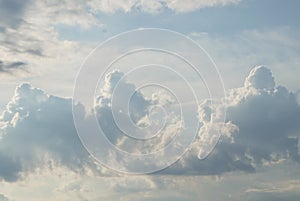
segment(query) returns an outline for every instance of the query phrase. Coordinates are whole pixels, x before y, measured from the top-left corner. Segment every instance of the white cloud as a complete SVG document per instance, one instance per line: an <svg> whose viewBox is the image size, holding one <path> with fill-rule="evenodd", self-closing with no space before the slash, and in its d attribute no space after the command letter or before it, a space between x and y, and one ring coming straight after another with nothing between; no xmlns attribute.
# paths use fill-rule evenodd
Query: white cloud
<svg viewBox="0 0 300 201"><path fill-rule="evenodd" d="M92 9L98 10L102 12L114 12L118 11L129 12L136 10L139 10L150 13L155 13L160 11L164 9L168 9L172 10L176 12L189 12L208 7L220 6L224 6L228 4L234 4L239 2L241 0L184 0L186 1L178 0L117 0L113 1L105 0L98 0L94 1L90 1L90 5Z"/></svg>
<svg viewBox="0 0 300 201"><path fill-rule="evenodd" d="M110 1L85 1L81 0L47 1L38 1L34 0L21 2L14 0L10 1L2 0L0 2L1 7L0 36L0 53L4 55L5 63L17 62L21 62L29 64L28 66L39 68L34 70L36 74L41 65L54 66L49 64L49 60L54 59L60 59L61 54L66 52L74 58L78 57L76 54L79 49L79 44L73 41L61 40L56 29L58 25L71 26L77 26L84 29L92 27L99 27L105 29L105 26L97 16L101 12L114 12L118 10L129 12L138 9L144 12L154 13L164 9L170 9L179 12L186 12L212 6L221 6L232 3L237 3L239 0L216 0L212 1L202 0L176 1L162 0L140 0L128 1L124 0ZM48 62L40 62L41 58Z"/></svg>
<svg viewBox="0 0 300 201"><path fill-rule="evenodd" d="M48 95L40 89L33 88L28 84L23 84L16 89L14 96L4 112L0 123L1 127L0 154L1 161L0 166L0 177L8 181L16 181L23 175L34 171L38 168L46 167L50 169L57 165L61 165L66 167L73 171L84 172L88 169L92 169L96 167L83 147L77 135L73 122L71 107L71 99L66 99Z"/></svg>
<svg viewBox="0 0 300 201"><path fill-rule="evenodd" d="M252 156L255 161L268 160L266 161L278 160L277 157L290 158L299 162L298 143L299 134L295 134L299 131L300 108L295 95L282 86L275 87L274 83L274 79L270 70L262 66L258 66L251 71L249 76L247 77L243 88L232 90L228 98L228 114L227 118L239 127L239 133L236 137L236 143L244 144L246 152Z"/></svg>
<svg viewBox="0 0 300 201"><path fill-rule="evenodd" d="M133 84L120 80L124 74L119 71L114 71L106 74L104 87L100 90L100 94L97 98L96 103L96 111L99 119L99 123L103 129L104 133L107 134L107 138L117 146L122 149L131 152L144 153L150 153L154 150L158 150L162 148L171 141L177 131L180 127L179 117L174 114L166 114L168 120L158 136L146 141L137 141L125 135L118 127L114 119L112 111L112 106L111 104L113 91L117 84L122 88L122 93L126 94L130 94L135 87ZM156 114L157 111L150 109L156 106L171 107L173 99L163 92L159 91L155 93L150 97L147 97L139 91L133 95L129 105L130 109L130 117L136 125L143 126L150 126L150 117L159 117L156 121L161 119L160 114ZM155 119L152 119L152 124L155 124ZM125 102L122 98L119 100ZM160 123L156 124L160 126Z"/></svg>
<svg viewBox="0 0 300 201"><path fill-rule="evenodd" d="M6 66L0 66L0 73L4 71L9 71L13 76L0 74L1 79L9 81L18 81L18 78L25 79L23 78L31 79L36 76L45 74L55 76L58 71L61 72L61 68L56 68L57 65L65 66L64 71L68 71L68 68L72 68L77 67L76 64L81 63L91 49L89 45L73 41L61 39L58 33L57 26L75 26L83 29L87 29L91 27L102 27L104 26L97 17L92 14L87 7L86 2L81 0L47 1L38 1L34 0L26 1L18 1L14 0L10 1L5 0L1 0L0 13L1 17L0 26L0 50L2 65ZM23 68L26 71L18 71L18 73L14 73L18 68L12 68L10 64L17 64L24 63ZM64 55L63 60L61 55Z"/></svg>
<svg viewBox="0 0 300 201"><path fill-rule="evenodd" d="M219 101L214 106L205 101L200 107L199 120L202 124L198 138L192 146L192 150L174 165L158 174L180 174L217 175L227 172L239 170L250 172L255 171L258 167L280 162L284 160L300 161L298 150L300 108L296 100L295 95L282 86L275 86L272 74L266 67L259 66L254 68L246 79L244 87L232 89L227 98ZM75 171L85 172L87 169L96 170L95 164L81 144L74 127L71 108L71 100L48 95L40 89L36 89L27 84L23 84L17 88L14 96L4 113L1 122L0 158L2 162L0 166L0 176L7 181L16 181L21 176L40 167L50 167L54 165L63 166ZM97 105L96 109L100 125L109 139L120 148L131 152L142 153L163 147L171 140L173 135L181 127L177 118L171 118L167 123L162 136L152 140L148 143L138 142L124 135L115 124L112 114L110 103L113 89L124 74L116 70L106 75L106 83L100 91L100 95L96 100ZM216 114L221 107L227 107L228 111L222 139L211 154L204 160L197 159L199 152L207 151L203 145L208 143L212 139L206 131L210 124L210 117ZM149 115L149 107L157 103L167 105L171 103L170 97L162 95L155 95L148 99L139 91L132 101L134 110L132 117L137 122ZM120 82L124 93L130 91L135 85L125 82ZM129 161L125 161L128 168L135 165ZM211 126L220 129L220 124Z"/></svg>
<svg viewBox="0 0 300 201"><path fill-rule="evenodd" d="M265 67L256 67L251 71L249 75L246 79L244 85L246 88L250 88L252 87L261 90L274 90L275 85L274 78L272 75L271 71Z"/></svg>
<svg viewBox="0 0 300 201"><path fill-rule="evenodd" d="M274 79L270 70L263 66L259 66L254 68L246 79L244 87L234 89L230 90L228 97L215 105L211 106L208 102L200 106L200 121L204 122L204 126L200 130L200 137L195 143L193 147L195 151L183 158L175 165L164 171L165 173L178 174L186 174L190 172L193 174L220 174L226 172L237 170L252 172L264 165L272 163L281 162L286 159L300 162L299 147L298 148L300 124L300 107L297 102L295 94L288 91L285 87L279 86L275 87ZM218 107L227 107L227 115L224 133L220 142L209 156L203 160L197 160L197 152L201 152L206 151L204 145L210 143L211 137L201 131L206 128L206 124L209 124L208 118L218 112Z"/></svg>
<svg viewBox="0 0 300 201"><path fill-rule="evenodd" d="M197 10L202 8L209 7L220 6L224 6L228 4L235 4L241 1L239 0L209 0L211 1L205 0L189 0L185 1L175 0L166 0L166 4L169 9L174 10L178 12L188 12Z"/></svg>
<svg viewBox="0 0 300 201"><path fill-rule="evenodd" d="M86 1L82 0L75 0L71 1L67 0L60 1L56 0L51 2L47 1L34 1L31 7L28 8L24 16L29 22L39 24L55 25L59 24L70 25L76 25L84 28L88 28L92 26L102 26L103 24L90 12L89 7L87 7Z"/></svg>

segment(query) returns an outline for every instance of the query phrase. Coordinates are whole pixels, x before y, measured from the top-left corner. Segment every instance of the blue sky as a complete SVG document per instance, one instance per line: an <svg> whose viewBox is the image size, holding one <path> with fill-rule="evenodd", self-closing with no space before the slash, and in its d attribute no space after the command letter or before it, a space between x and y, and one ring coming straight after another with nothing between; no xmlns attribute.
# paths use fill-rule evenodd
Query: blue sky
<svg viewBox="0 0 300 201"><path fill-rule="evenodd" d="M118 200L122 201L141 200L189 200L193 201L234 200L254 201L259 200L276 200L299 201L300 168L300 105L299 59L300 47L299 1L295 0L148 0L66 0L62 1L14 0L0 0L0 110L2 114L0 120L0 201L43 200ZM93 125L89 123L94 117L111 143L118 148L134 154L146 153L163 148L172 142L173 137L180 131L189 136L194 122L200 125L195 134L195 138L182 158L173 165L154 174L131 175L112 170L116 169L122 172L143 171L158 167L177 156L162 152L159 160L153 157L141 164L144 158L124 158L108 148L101 142L94 147L100 146L103 151L99 153L85 145L90 143L93 147L99 140L93 136ZM202 68L203 75L213 91L222 85L221 96L210 102L206 86L188 67L185 62L157 52L128 55L104 74L102 80L96 76L105 70L106 64L132 48L142 48L148 44L155 46L163 45L201 65L207 66L207 70ZM123 133L133 128L126 124L121 128L114 118L120 114L120 122L125 118L121 107L125 98L141 84L141 89L129 97L129 115L136 130L130 135L143 133L148 127L155 130L164 123L159 135L147 142L135 141ZM187 36L204 49L213 60L215 66L204 53L178 36L158 35L132 35L114 40L91 53L100 44L118 34L140 28L168 29ZM135 70L136 74L128 74L133 66L139 66L145 62L172 66L180 76L187 76L188 85L183 85L175 74L162 71L147 72L147 68ZM89 112L83 102L74 106L72 101L80 95L94 92L90 86L94 81L98 81L95 92L89 97L95 109ZM194 103L184 86L192 86L200 100ZM157 85L142 85L152 77L159 83L165 83L165 88L156 89ZM81 119L82 125L74 124L74 111ZM88 137L84 140L79 132L81 126L86 130ZM222 80L210 73L215 72L216 65ZM186 143L182 141L176 144L178 148ZM84 85L76 88L77 80ZM114 96L116 87L122 89ZM119 97L121 101L114 102L114 97ZM188 112L180 114L179 108ZM219 133L223 134L217 144ZM177 153L176 146L170 146ZM201 155L208 156L201 160ZM183 102L175 104L178 99ZM226 117L222 114L227 110ZM83 75L83 80L77 75Z"/></svg>

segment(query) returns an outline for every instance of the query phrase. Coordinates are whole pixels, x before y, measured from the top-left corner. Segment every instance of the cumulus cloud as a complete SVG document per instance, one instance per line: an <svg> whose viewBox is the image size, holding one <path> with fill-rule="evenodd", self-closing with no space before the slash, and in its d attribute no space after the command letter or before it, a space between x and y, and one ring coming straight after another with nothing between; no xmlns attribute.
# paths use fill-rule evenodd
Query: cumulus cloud
<svg viewBox="0 0 300 201"><path fill-rule="evenodd" d="M252 70L249 75L246 79L244 85L244 87L249 88L254 88L260 90L274 90L275 84L274 78L272 75L271 71L267 68L262 66L263 67L257 67Z"/></svg>
<svg viewBox="0 0 300 201"><path fill-rule="evenodd" d="M295 95L282 86L275 86L274 79L270 70L263 66L258 66L253 69L245 80L244 86L240 88L230 90L227 98L223 100L216 106L212 106L208 104L201 105L200 110L200 121L204 122L204 128L207 121L212 114L217 112L218 107L227 107L227 114L225 128L221 141L207 158L200 161L196 159L197 153L203 151L203 144L209 143L210 136L206 137L207 133L202 133L200 128L200 137L195 143L193 147L196 153L185 156L177 165L164 172L172 171L184 174L190 171L196 174L218 174L230 171L237 170L252 172L256 170L257 166L276 163L286 159L300 162L299 147L300 115L300 108Z"/></svg>
<svg viewBox="0 0 300 201"><path fill-rule="evenodd" d="M176 134L176 130L180 128L179 119L175 114L167 114L164 118L168 119L165 123L160 135L151 139L139 141L125 135L123 130L120 129L120 125L117 124L114 118L111 104L113 91L117 85L120 87L123 94L131 94L135 89L135 85L120 79L125 75L121 71L116 70L106 74L104 87L100 90L100 94L96 100L96 112L98 117L99 123L107 137L111 142L120 148L133 153L149 153L160 148L162 148L171 141L172 137ZM162 118L160 112L152 109L156 106L170 107L172 104L172 98L160 91L149 97L146 97L141 91L137 91L133 95L129 103L129 108L130 114L128 115L121 113L117 113L123 118L130 118L136 126L142 127L146 127L155 124L157 125L152 127L155 133L156 128L161 125ZM119 94L119 100L114 102L115 106L121 103L117 101L124 102L122 94ZM126 133L131 135L134 133ZM150 119L152 115L153 119ZM131 132L135 132L133 129Z"/></svg>
<svg viewBox="0 0 300 201"><path fill-rule="evenodd" d="M2 116L0 123L1 127L0 134L0 178L10 181L16 181L25 174L33 171L37 168L52 168L56 165L61 165L78 172L84 172L86 167L93 168L93 163L88 154L83 147L77 135L73 122L71 107L71 100L48 95L40 89L33 88L28 84L24 84L16 88L15 94L11 101L8 105Z"/></svg>
<svg viewBox="0 0 300 201"><path fill-rule="evenodd" d="M246 79L243 87L230 90L227 97L212 104L208 101L204 101L199 107L199 120L201 124L198 136L191 148L177 163L158 173L161 174L180 174L217 175L232 171L239 171L254 172L258 167L288 160L300 162L299 150L300 108L295 95L282 86L276 86L273 75L267 67L259 66L254 68ZM0 177L8 181L16 181L23 175L38 168L59 165L66 167L76 172L88 169L97 170L95 163L82 145L78 137L73 123L71 107L71 99L61 98L49 95L43 91L32 87L28 84L23 84L16 89L15 94L5 111L0 122L1 127L0 152ZM100 125L110 141L121 149L134 153L147 153L164 147L171 142L175 132L181 128L180 119L167 111L167 117L172 116L166 123L165 129L161 130L162 135L152 139L148 142L139 142L127 136L118 128L113 116L111 102L113 91L117 84L121 87L124 94L133 92L134 85L120 79L125 75L121 72L116 70L106 75L104 84L95 101L95 109ZM150 123L149 117L159 117L152 113L151 106L158 105L166 107L172 105L172 99L161 92L157 92L148 97L138 90L132 98L131 103L131 118L137 125L146 126ZM205 145L210 143L214 136L207 132L209 128L219 129L223 133L222 138L210 155L201 161L198 157L204 152L209 151ZM227 107L227 114L225 125L219 124L211 124L210 117L218 115L218 109ZM83 105L77 105L80 109L84 112ZM120 160L115 157L111 160ZM123 161L130 164L130 161Z"/></svg>
<svg viewBox="0 0 300 201"><path fill-rule="evenodd" d="M124 135L123 134L116 124L114 120L113 114L111 109L112 105L111 105L113 90L124 75L125 74L117 70L116 70L107 74L105 78L105 83L103 87L100 91L100 95L96 99L96 111L99 121L100 126L102 127L105 134L107 134L107 138L114 144L118 143ZM139 91L133 97L132 105L133 105L134 112L131 113L131 117L135 122L135 123L145 115L146 115L146 110L148 103L147 101ZM120 82L120 87L122 87L124 93L130 93L133 88L134 90L134 85L129 83L124 82Z"/></svg>
<svg viewBox="0 0 300 201"><path fill-rule="evenodd" d="M174 166L163 172L168 173L179 173L186 174L190 173L199 174L218 174L229 171L240 170L251 172L255 171L256 166L277 161L286 158L299 161L298 146L298 137L293 135L299 128L299 108L294 95L281 86L275 87L275 82L270 70L262 66L253 69L245 80L244 88L232 89L226 99L218 101L216 105L211 105L206 101L200 105L199 114L199 121L203 124L199 131L199 137L194 144L192 151L188 154ZM107 75L105 84L97 100L97 110L99 117L100 125L104 128L104 132L108 134L108 138L122 149L133 151L133 148L140 152L152 150L158 147L164 147L173 135L180 127L176 118L171 119L163 133L163 138L152 139L149 143L139 143L125 136L118 128L114 121L111 111L111 97L115 86L124 74L118 71L113 71ZM139 92L132 102L135 109L132 118L137 122L143 122L144 118L149 115L149 106L159 103L165 107L171 103L164 93L156 95L154 93L151 98L147 98ZM198 160L197 157L201 152L206 152L211 150L206 150L206 144L210 144L214 136L207 135L207 131L212 127L218 129L222 129L223 135L222 141L218 145L212 154L204 160ZM229 108L225 126L216 124L210 125L210 118L217 115L218 110L223 107ZM135 87L132 83L121 82L123 93L128 93ZM267 104L270 105L267 111L260 109ZM258 114L254 111L264 111L266 115ZM274 137L272 141L268 139L264 140L267 136ZM282 128L278 129L279 124ZM164 100L158 100L159 97ZM261 122L257 122L260 118Z"/></svg>
<svg viewBox="0 0 300 201"><path fill-rule="evenodd" d="M287 157L299 161L298 144L300 116L300 108L295 94L288 91L285 87L281 86L275 87L273 78L270 70L262 66L258 66L251 71L249 76L246 79L244 88L235 90L232 91L229 97L228 112L228 117L234 124L238 125L240 133L236 139L237 143L245 144L248 153L252 156L255 161L269 160L277 160L277 157Z"/></svg>

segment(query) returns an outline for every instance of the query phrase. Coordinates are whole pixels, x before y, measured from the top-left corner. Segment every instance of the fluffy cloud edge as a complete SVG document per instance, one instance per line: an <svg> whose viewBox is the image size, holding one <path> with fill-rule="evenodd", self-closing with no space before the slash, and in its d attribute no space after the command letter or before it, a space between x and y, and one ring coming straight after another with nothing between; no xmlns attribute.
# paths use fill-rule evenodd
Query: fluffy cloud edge
<svg viewBox="0 0 300 201"><path fill-rule="evenodd" d="M286 160L300 161L299 152L299 126L300 108L295 95L282 86L276 86L271 72L267 67L257 66L250 73L246 79L243 87L230 90L228 97L213 106L205 103L200 106L199 120L203 125L199 132L199 136L187 154L172 166L158 173L163 174L186 175L194 174L199 175L217 175L234 171L254 172L259 166L275 163ZM21 176L44 166L50 168L54 165L60 165L76 172L90 172L105 174L105 169L99 167L83 147L75 129L72 116L72 100L49 95L40 89L34 88L28 84L23 84L16 89L15 94L3 115L0 124L1 128L0 153L1 162L0 169L0 175L4 180L13 182L19 180ZM106 84L102 91L102 96L98 96L98 108L103 121L107 121L108 129L116 141L130 147L136 144L128 143L120 137L115 126L112 121L109 103L114 85L123 74L117 71L113 71L107 77ZM218 107L228 107L228 114L222 139L209 156L203 160L198 159L199 152L207 151L203 145L213 138L205 131L209 126L209 120L212 114L217 113ZM145 105L149 103L140 95L138 104L143 103L140 108L144 110ZM133 88L132 84L124 82L124 87Z"/></svg>

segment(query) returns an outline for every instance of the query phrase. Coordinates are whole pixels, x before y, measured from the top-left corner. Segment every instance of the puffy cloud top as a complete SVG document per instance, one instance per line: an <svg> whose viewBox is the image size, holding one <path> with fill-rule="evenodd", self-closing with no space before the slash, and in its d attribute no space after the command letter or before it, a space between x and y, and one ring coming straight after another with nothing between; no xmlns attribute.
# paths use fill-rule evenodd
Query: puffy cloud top
<svg viewBox="0 0 300 201"><path fill-rule="evenodd" d="M186 174L189 172L195 174L219 174L236 170L249 172L253 172L260 166L275 163L286 160L291 160L296 162L300 162L299 146L300 116L300 107L294 93L290 92L283 86L276 86L271 72L267 67L259 66L254 68L246 78L244 87L231 89L227 97L212 105L207 101L200 105L199 114L199 120L204 125L200 128L199 135L192 148L196 152L188 154L184 157L175 165L164 171L164 173L179 174ZM210 117L218 113L219 108L227 107L226 124L220 128L223 134L219 143L208 157L203 160L197 160L197 154L207 151L203 145L208 144L213 137L208 131L210 126L215 127L219 125L210 125Z"/></svg>
<svg viewBox="0 0 300 201"><path fill-rule="evenodd" d="M199 107L199 121L201 126L198 137L192 146L190 151L186 153L184 157L171 167L160 172L160 174L185 174L214 175L237 170L251 172L255 171L257 167L285 160L300 162L299 150L300 108L294 93L288 91L285 87L276 86L271 72L267 67L259 66L254 68L246 78L244 87L230 90L228 96L212 105L210 101L204 101ZM83 147L78 137L73 123L71 99L62 98L49 95L40 89L34 88L28 84L23 84L15 89L15 94L0 119L0 178L9 181L17 181L23 173L29 173L39 167L50 166L54 163L74 171L83 171L87 168L94 170L98 169L88 153ZM162 136L147 143L138 143L127 137L120 131L114 121L110 105L113 89L124 74L119 71L114 71L107 74L104 85L97 98L95 111L101 126L111 141L120 148L138 153L161 148L168 144L179 127L178 118L173 118L167 122L166 127L162 132ZM131 104L131 117L137 124L147 122L148 109L154 104L172 104L163 94L153 95L147 98L140 92L136 92ZM209 156L203 160L198 160L198 153L205 151L202 145L208 143L213 139L208 131L210 127L219 128L223 131L222 139ZM218 114L218 110L224 106L228 110L225 125L210 124L210 118ZM131 91L134 85L125 81L121 81L122 92L127 93Z"/></svg>
<svg viewBox="0 0 300 201"><path fill-rule="evenodd" d="M93 168L93 163L90 159L88 154L82 145L78 137L73 123L71 99L67 99L49 95L40 89L34 88L28 84L22 84L15 89L15 94L0 119L0 177L8 181L15 181L22 177L22 173L27 173L33 171L38 167L45 167L52 168L55 163L74 171L84 171L85 167Z"/></svg>
<svg viewBox="0 0 300 201"><path fill-rule="evenodd" d="M275 85L274 77L272 75L271 71L267 68L264 66L258 66L253 69L252 69L250 73L246 79L244 85L246 87L255 87L253 88L264 90L262 89L270 90L274 89Z"/></svg>

